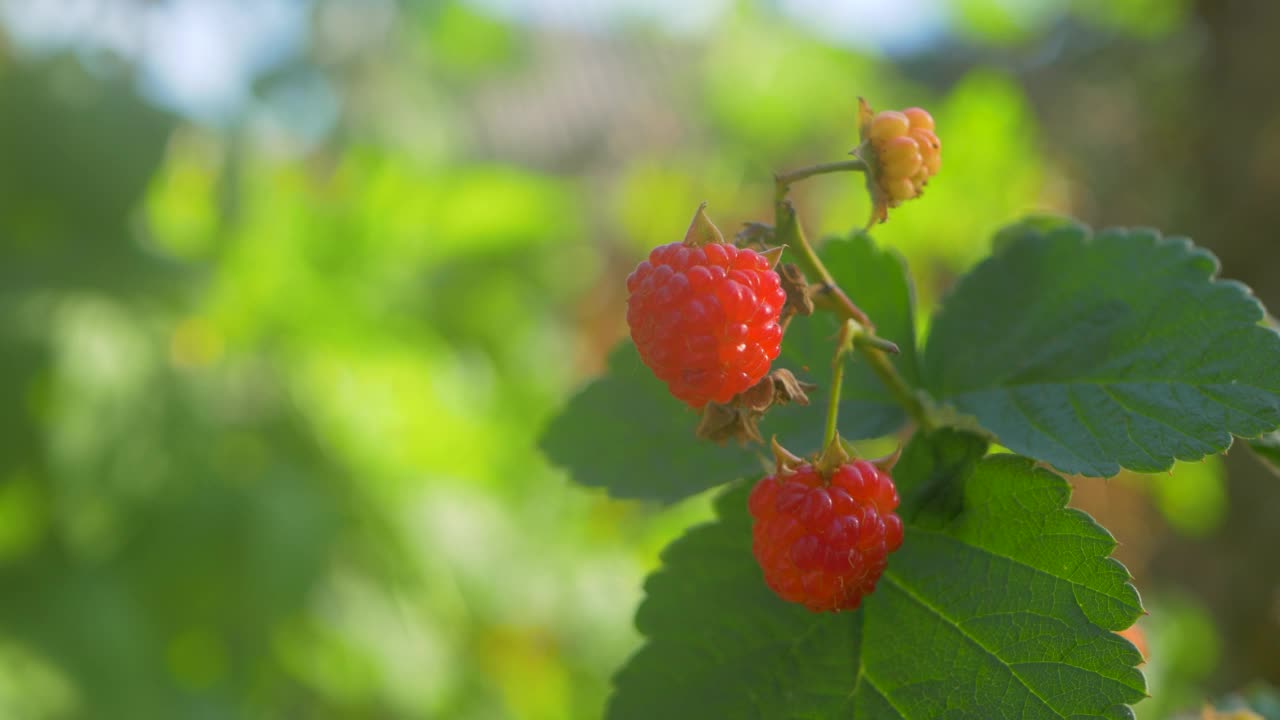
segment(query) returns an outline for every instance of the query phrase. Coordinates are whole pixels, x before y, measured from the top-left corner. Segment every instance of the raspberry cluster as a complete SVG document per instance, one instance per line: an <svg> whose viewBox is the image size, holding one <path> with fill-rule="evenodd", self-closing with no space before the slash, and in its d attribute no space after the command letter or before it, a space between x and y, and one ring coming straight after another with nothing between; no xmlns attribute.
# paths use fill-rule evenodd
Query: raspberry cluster
<svg viewBox="0 0 1280 720"><path fill-rule="evenodd" d="M766 477L755 486L749 497L749 510L753 518L753 553L764 572L766 583L784 600L800 603L815 611L835 611L858 608L863 597L871 593L885 568L888 554L898 549L903 541L903 524L893 512L900 501L890 475L866 460L853 460L837 467L826 477L813 465L803 465L792 472Z"/></svg>
<svg viewBox="0 0 1280 720"><path fill-rule="evenodd" d="M899 111L881 111L872 117L867 132L867 140L875 154L878 184L887 198L889 207L896 207L902 202L919 196L930 178L939 171L941 164L941 144L934 130L934 120L927 111L914 107Z"/></svg>
<svg viewBox="0 0 1280 720"><path fill-rule="evenodd" d="M724 243L691 244L678 242L656 247L626 280L629 295L627 319L631 334L643 362L666 384L673 395L697 410L709 402L726 403L761 380L779 354L783 331L778 321L786 296L769 260L758 252Z"/></svg>

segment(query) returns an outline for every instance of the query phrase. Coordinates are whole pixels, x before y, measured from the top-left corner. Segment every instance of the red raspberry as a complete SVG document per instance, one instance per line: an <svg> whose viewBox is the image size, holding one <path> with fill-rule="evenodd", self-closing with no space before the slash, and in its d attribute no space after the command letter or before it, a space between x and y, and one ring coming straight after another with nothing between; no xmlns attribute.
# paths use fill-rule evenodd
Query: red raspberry
<svg viewBox="0 0 1280 720"><path fill-rule="evenodd" d="M806 464L792 473L766 477L755 486L749 498L749 510L754 519L753 552L765 575L766 584L786 601L801 603L813 611L835 611L858 608L863 597L871 593L886 566L887 555L901 547L904 525L893 511L900 501L890 475L866 460L855 460L840 466L825 479L818 469Z"/></svg>
<svg viewBox="0 0 1280 720"><path fill-rule="evenodd" d="M629 295L627 319L634 342L644 363L666 384L673 395L697 410L710 401L724 404L765 377L779 353L782 336L779 318L786 296L768 259L755 251L717 242L696 246L678 242L656 247L626 280Z"/></svg>

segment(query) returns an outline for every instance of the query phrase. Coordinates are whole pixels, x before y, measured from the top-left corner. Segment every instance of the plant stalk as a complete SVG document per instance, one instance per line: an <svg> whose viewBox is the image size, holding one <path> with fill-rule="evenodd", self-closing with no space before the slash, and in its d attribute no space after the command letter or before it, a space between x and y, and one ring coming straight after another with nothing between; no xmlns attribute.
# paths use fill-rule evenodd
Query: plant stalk
<svg viewBox="0 0 1280 720"><path fill-rule="evenodd" d="M874 326L864 312L845 294L812 247L799 224L793 207L786 197L792 183L816 175L846 171L866 171L866 165L858 159L811 166L776 175L775 240L794 249L799 266L810 278L817 277L820 282L820 293L828 293L838 315L845 321L842 326L840 344L833 367L831 402L828 411L823 447L829 447L836 436L836 421L843 376L843 357L849 343L866 357L873 370L921 429L930 430L933 424L923 403L897 370L885 352L897 347L875 336ZM855 333L850 320L862 327Z"/></svg>
<svg viewBox="0 0 1280 720"><path fill-rule="evenodd" d="M859 342L855 339L854 346L863 354L876 374L888 388L893 396L922 430L928 431L935 428L923 403L894 366L885 352L871 344Z"/></svg>
<svg viewBox="0 0 1280 720"><path fill-rule="evenodd" d="M868 168L861 158L843 161L824 163L802 168L785 173L775 175L776 191L775 200L781 202L786 196L792 183L817 175L848 171L865 172Z"/></svg>
<svg viewBox="0 0 1280 720"><path fill-rule="evenodd" d="M854 320L864 327L872 331L874 327L869 318L857 305L853 303L835 281L808 241L799 223L792 205L785 198L777 203L775 222L775 239L780 244L784 244L795 251L798 263L807 276L819 278L821 286L820 292L829 295L843 318Z"/></svg>
<svg viewBox="0 0 1280 720"><path fill-rule="evenodd" d="M844 355L850 350L854 325L847 319L842 325L837 345L837 349L832 362L832 378L829 396L830 396L822 446L824 452L837 441L837 425L839 404L841 396L845 361Z"/></svg>

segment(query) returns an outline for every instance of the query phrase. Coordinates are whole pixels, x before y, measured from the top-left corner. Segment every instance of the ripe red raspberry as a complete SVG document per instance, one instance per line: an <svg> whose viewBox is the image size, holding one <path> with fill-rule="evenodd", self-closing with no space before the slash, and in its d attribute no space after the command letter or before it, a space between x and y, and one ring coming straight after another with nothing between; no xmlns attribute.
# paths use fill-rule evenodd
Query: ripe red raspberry
<svg viewBox="0 0 1280 720"><path fill-rule="evenodd" d="M666 384L673 395L698 410L711 401L724 404L762 379L779 353L782 331L778 321L786 296L769 260L755 251L715 242L698 246L677 242L655 248L627 279L629 294L627 320L642 361Z"/></svg>
<svg viewBox="0 0 1280 720"><path fill-rule="evenodd" d="M753 553L764 572L767 585L786 601L801 603L813 611L835 611L858 608L864 596L871 593L885 568L888 554L898 549L903 541L903 524L893 512L900 501L890 475L866 460L855 460L839 466L826 478L812 465L804 465L792 472L766 477L755 486L749 497L749 510L753 518Z"/></svg>

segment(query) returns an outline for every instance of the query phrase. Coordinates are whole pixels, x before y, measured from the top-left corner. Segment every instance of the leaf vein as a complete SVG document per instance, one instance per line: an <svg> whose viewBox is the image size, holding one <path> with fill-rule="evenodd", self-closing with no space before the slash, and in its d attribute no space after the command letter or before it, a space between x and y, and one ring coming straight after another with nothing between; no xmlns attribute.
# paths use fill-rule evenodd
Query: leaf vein
<svg viewBox="0 0 1280 720"><path fill-rule="evenodd" d="M963 636L976 646L998 661L1000 665L1006 668L1012 677L1056 716L1065 720L1066 716L1055 708L1024 678L1007 662L994 651L987 647L976 637L963 627L961 623L950 617L925 599L893 574L886 573L883 577L896 585L909 597L917 603L954 627Z"/></svg>
<svg viewBox="0 0 1280 720"><path fill-rule="evenodd" d="M1150 419L1160 425L1168 428L1192 441L1197 450L1210 453L1215 452L1221 449L1209 443L1154 415L1143 411L1130 405L1110 387L1102 384L1099 388L1122 408L1136 415Z"/></svg>
<svg viewBox="0 0 1280 720"><path fill-rule="evenodd" d="M1036 574L1061 582L1066 582L1075 588L1083 590L1126 605L1130 604L1126 599L1089 586L1067 577L1060 577L1052 573L1010 556L1001 554L983 546L961 542L963 546L997 559L1003 560L1024 568ZM913 525L910 529L912 533L922 533L949 540L958 541L955 537L949 534L918 527ZM1088 616L1083 607L1079 607L1079 600L1076 605L1087 618Z"/></svg>
<svg viewBox="0 0 1280 720"><path fill-rule="evenodd" d="M1072 447L1050 432L1030 414L1019 397L1018 393L1011 391L1009 394L1014 408L1025 418L1028 424L1039 433L1053 442L1090 467L1096 469L1091 462Z"/></svg>

